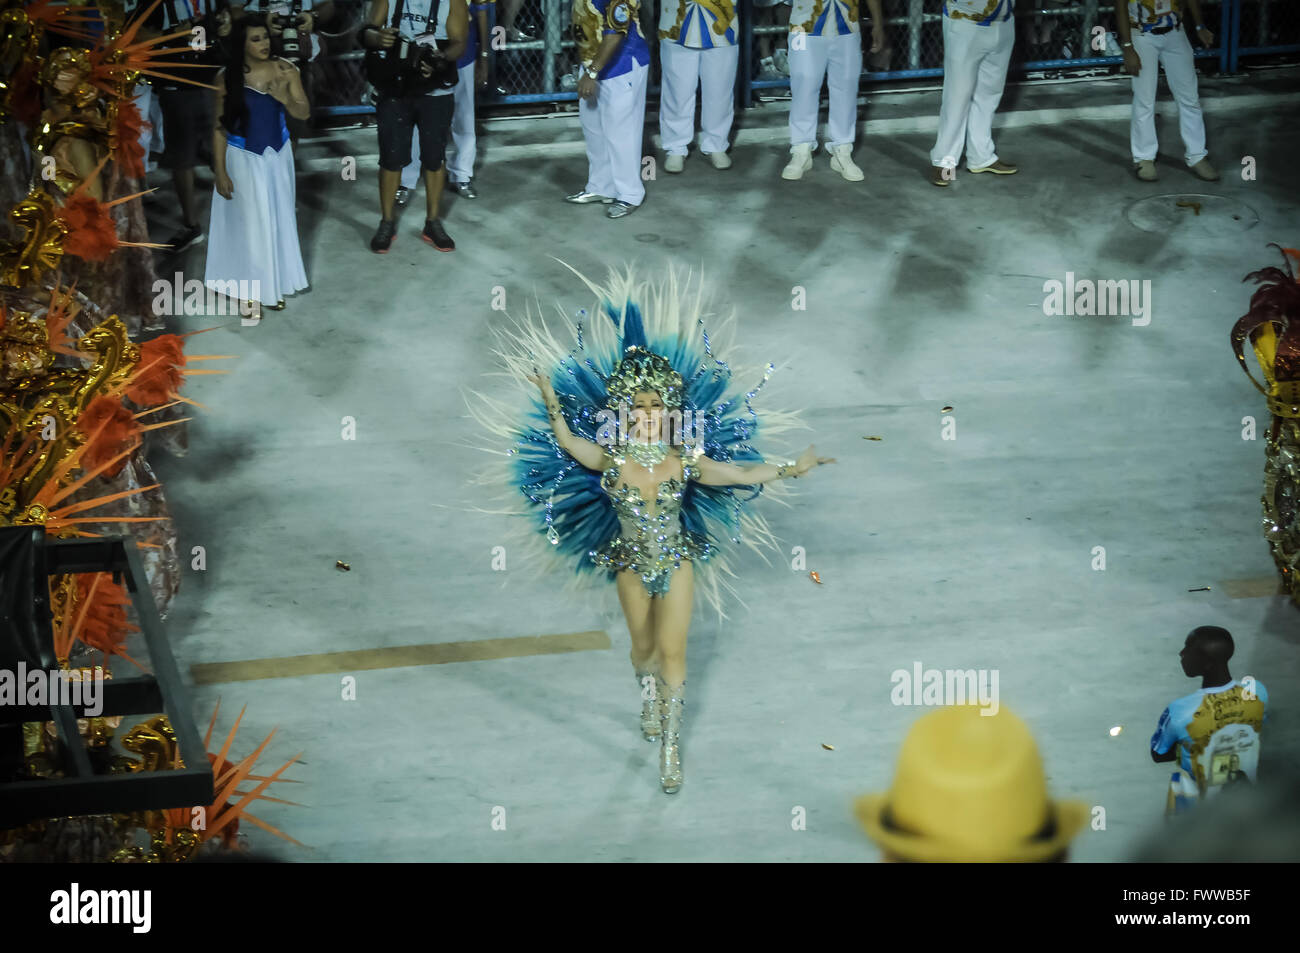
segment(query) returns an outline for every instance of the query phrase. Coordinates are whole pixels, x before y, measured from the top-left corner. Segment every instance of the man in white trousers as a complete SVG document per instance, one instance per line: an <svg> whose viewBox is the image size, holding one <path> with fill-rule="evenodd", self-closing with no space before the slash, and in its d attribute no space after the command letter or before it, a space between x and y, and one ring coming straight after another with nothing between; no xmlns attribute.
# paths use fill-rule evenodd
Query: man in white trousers
<svg viewBox="0 0 1300 953"><path fill-rule="evenodd" d="M856 135L858 91L862 69L862 45L858 14L858 0L794 0L790 17L788 48L791 93L790 126L791 157L781 174L785 180L799 180L812 166L811 155L817 144L816 130L823 79L829 88L829 96L826 150L831 154L830 167L848 181L861 181L865 175L852 161L851 152ZM882 0L866 0L872 19L872 53L884 46Z"/></svg>
<svg viewBox="0 0 1300 953"><path fill-rule="evenodd" d="M476 153L475 104L476 91L487 87L489 45L478 38L489 36L488 17L495 4L495 0L485 2L469 4L469 36L465 52L458 61L458 83L454 90L454 109L446 160L449 188L465 199L476 199L478 194L472 182ZM403 170L396 200L398 206L405 206L419 181L421 166L417 129L412 131L412 160Z"/></svg>
<svg viewBox="0 0 1300 953"><path fill-rule="evenodd" d="M577 91L580 101L579 109L589 164L588 182L582 191L566 196L566 201L576 204L602 203L608 205L607 218L616 219L629 215L643 203L645 191L641 176L642 142L649 57L649 48L639 29L639 0L574 0L572 16L575 42L581 62Z"/></svg>
<svg viewBox="0 0 1300 953"><path fill-rule="evenodd" d="M1180 131L1184 146L1186 163L1195 175L1204 181L1217 181L1220 175L1207 158L1205 129L1199 98L1193 51L1183 26L1182 12L1185 7L1196 29L1198 38L1207 48L1214 43L1214 35L1204 26L1198 0L1116 0L1117 31L1124 57L1124 71L1133 75L1133 100L1130 131L1131 151L1137 177L1143 181L1157 181L1155 161L1158 149L1154 115L1159 72L1162 65L1178 109Z"/></svg>
<svg viewBox="0 0 1300 953"><path fill-rule="evenodd" d="M945 188L952 180L964 147L968 170L973 173L989 172L1002 175L1015 174L1019 169L997 157L991 133L992 119L1002 97L1015 34L1013 10L1015 0L943 0L944 69L942 99L937 140L931 154L932 184Z"/></svg>
<svg viewBox="0 0 1300 953"><path fill-rule="evenodd" d="M700 91L700 150L718 170L729 168L732 163L727 153L728 141L734 116L734 93L739 57L736 5L732 0L662 0L659 30L662 75L660 106L660 133L665 156L664 170L670 173L681 173L689 145L694 137L696 89Z"/></svg>

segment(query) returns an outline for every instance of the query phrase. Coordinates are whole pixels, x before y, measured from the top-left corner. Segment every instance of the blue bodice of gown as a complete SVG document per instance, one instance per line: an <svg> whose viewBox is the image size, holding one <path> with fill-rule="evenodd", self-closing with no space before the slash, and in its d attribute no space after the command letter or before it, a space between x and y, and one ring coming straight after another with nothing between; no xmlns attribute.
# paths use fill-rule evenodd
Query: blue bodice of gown
<svg viewBox="0 0 1300 953"><path fill-rule="evenodd" d="M278 152L289 138L284 106L270 94L262 92L246 85L244 91L245 103L248 111L243 135L227 134L227 142L231 145L258 155L263 154L268 147Z"/></svg>

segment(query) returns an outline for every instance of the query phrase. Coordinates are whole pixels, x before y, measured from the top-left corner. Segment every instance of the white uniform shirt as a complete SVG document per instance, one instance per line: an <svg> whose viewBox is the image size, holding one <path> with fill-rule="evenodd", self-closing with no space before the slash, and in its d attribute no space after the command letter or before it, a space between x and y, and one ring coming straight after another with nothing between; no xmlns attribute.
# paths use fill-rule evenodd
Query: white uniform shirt
<svg viewBox="0 0 1300 953"><path fill-rule="evenodd" d="M659 38L692 49L706 49L736 46L738 34L737 3L733 0L661 0L661 15L659 25Z"/></svg>

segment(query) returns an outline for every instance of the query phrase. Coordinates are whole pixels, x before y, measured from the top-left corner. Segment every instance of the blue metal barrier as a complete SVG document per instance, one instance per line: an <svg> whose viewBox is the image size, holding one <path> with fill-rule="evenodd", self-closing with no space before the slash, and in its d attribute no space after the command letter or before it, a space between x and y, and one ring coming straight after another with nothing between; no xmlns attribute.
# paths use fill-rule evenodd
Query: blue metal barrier
<svg viewBox="0 0 1300 953"><path fill-rule="evenodd" d="M525 87L522 91L480 97L480 109L489 109L494 105L560 103L577 101L576 90L564 89L566 72L560 65L573 61L573 40L564 38L568 6L560 0L537 0L537 8L545 17L544 38L508 42L494 55L494 75L509 77L513 85ZM1023 45L1038 53L1063 51L1068 55L1011 62L1011 74L1116 67L1122 64L1122 56L1071 56L1072 51L1094 53L1096 27L1105 28L1115 13L1110 0L1078 0L1074 5L1045 8L1045 3L1064 3L1070 0L1046 0L1037 7L1016 12L1036 39ZM1196 59L1216 59L1220 73L1238 73L1242 56L1293 54L1300 51L1300 4L1278 0L1218 0L1220 15L1216 47L1194 50ZM904 10L903 14L884 17L891 39L907 41L897 54L906 68L863 71L862 80L872 84L942 77L942 47L936 27L942 20L942 13L922 10L923 3L936 4L937 0L885 0L887 9ZM755 48L760 35L778 40L785 35L785 27L757 26L753 0L738 0L740 56L735 99L739 109L752 107L757 92L789 88L789 79L757 78ZM332 66L350 58L359 61L346 65L351 82L360 86L353 103L317 106L317 116L343 116L373 113L373 107L367 104L358 53L334 56ZM658 4L667 0L646 3L645 34L653 55L648 94L657 96L659 89L657 25ZM1242 43L1243 10L1248 10L1254 35L1250 44ZM1202 0L1203 7L1213 7L1217 0ZM1063 40L1065 46L1044 49ZM1279 37L1297 42L1275 42Z"/></svg>

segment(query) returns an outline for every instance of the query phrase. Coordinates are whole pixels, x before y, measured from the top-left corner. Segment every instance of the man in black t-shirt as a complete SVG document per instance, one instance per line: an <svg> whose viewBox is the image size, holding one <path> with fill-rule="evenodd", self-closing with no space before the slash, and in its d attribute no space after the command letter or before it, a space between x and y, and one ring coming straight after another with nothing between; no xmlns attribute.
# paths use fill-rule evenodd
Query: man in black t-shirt
<svg viewBox="0 0 1300 953"><path fill-rule="evenodd" d="M183 227L168 243L177 254L203 237L198 222L194 169L199 163L211 165L211 146L214 123L212 90L186 83L157 79L155 85L163 115L164 150L161 164L170 170L181 210ZM160 36L187 30L190 35L167 42L166 48L173 51L167 58L208 65L208 69L179 68L175 74L198 83L213 85L224 58L221 38L230 34L230 11L224 0L163 0L140 33L144 36Z"/></svg>
<svg viewBox="0 0 1300 953"><path fill-rule="evenodd" d="M395 235L394 206L403 168L411 161L412 130L418 130L426 193L426 223L421 238L442 252L450 252L456 247L439 219L439 206L446 179L444 153L454 111L454 88L431 88L426 92L407 92L404 85L398 90L377 90L376 117L380 156L380 200L381 222L369 246L377 254L388 253ZM468 33L468 8L464 0L403 0L399 27L393 28L388 0L371 0L367 21L358 36L363 47L369 50L391 50L404 40L430 46L441 65L454 65L465 49ZM427 64L422 76L432 76L432 68Z"/></svg>

